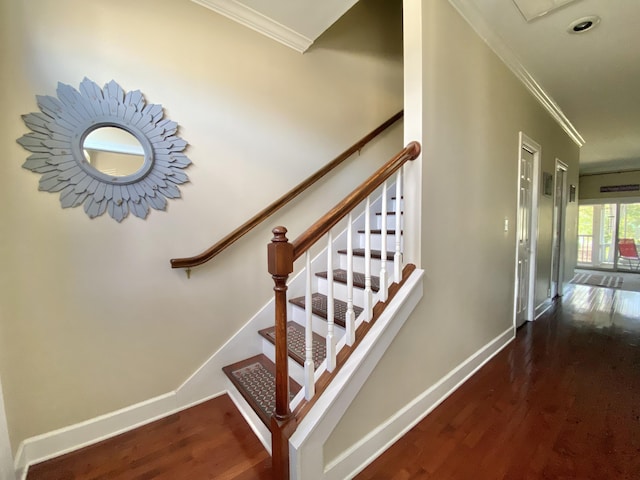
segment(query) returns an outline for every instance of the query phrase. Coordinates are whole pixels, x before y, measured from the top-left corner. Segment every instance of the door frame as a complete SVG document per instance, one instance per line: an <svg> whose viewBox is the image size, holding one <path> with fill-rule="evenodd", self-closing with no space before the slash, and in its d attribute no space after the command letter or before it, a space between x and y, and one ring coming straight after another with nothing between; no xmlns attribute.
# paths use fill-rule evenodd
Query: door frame
<svg viewBox="0 0 640 480"><path fill-rule="evenodd" d="M554 278L554 264L556 252L559 249L558 270L558 276L555 295L562 296L563 292L565 245L565 228L567 197L567 187L568 165L557 158L555 160L554 183L553 206L553 217L551 261L550 285L550 289L553 284ZM562 189L562 204L558 210L558 170L564 171ZM558 233L558 211L560 216L562 227ZM553 291L550 291L550 297L554 298ZM559 248L556 248L556 241L560 243Z"/></svg>
<svg viewBox="0 0 640 480"><path fill-rule="evenodd" d="M526 321L532 321L535 319L534 312L536 266L538 235L539 192L540 162L542 149L540 145L520 130L519 137L517 155L518 169L517 167L516 196L516 227L520 223L520 192L521 160L521 152L523 148L533 153L532 206L530 214L530 220L531 244L529 262L529 283L527 304ZM518 281L519 242L516 228L515 235L514 289L513 306L513 319L514 334L517 327L516 321L518 293L519 288Z"/></svg>

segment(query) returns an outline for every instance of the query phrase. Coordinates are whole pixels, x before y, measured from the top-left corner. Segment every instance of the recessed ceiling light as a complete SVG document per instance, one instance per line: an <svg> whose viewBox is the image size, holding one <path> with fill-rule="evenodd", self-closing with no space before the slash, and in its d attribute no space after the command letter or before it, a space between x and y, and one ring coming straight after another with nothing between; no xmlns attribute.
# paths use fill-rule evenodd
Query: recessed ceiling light
<svg viewBox="0 0 640 480"><path fill-rule="evenodd" d="M572 34L583 33L588 31L592 29L600 22L600 17L593 15L591 16L585 17L575 20L568 26L567 31Z"/></svg>

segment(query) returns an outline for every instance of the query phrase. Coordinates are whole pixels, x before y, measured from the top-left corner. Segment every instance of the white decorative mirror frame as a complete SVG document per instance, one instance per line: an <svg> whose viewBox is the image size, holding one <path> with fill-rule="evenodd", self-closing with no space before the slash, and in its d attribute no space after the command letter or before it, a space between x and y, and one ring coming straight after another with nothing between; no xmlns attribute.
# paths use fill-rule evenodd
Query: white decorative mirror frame
<svg viewBox="0 0 640 480"><path fill-rule="evenodd" d="M16 141L31 153L22 167L41 174L39 190L59 193L62 208L74 207L84 204L84 210L91 219L106 212L120 223L130 212L141 218L146 218L150 206L158 211L166 208L167 198L180 198L180 192L177 186L189 180L183 170L192 162L182 153L188 144L176 135L177 123L163 118L163 107L156 104L146 104L140 90L127 93L113 80L101 88L86 77L80 84L79 92L69 85L58 83L57 98L49 96L35 96L41 112L22 115L24 122L32 131ZM142 166L134 173L121 176L101 172L86 160L83 143L88 134L102 127L117 127L133 135L140 143L144 152Z"/></svg>

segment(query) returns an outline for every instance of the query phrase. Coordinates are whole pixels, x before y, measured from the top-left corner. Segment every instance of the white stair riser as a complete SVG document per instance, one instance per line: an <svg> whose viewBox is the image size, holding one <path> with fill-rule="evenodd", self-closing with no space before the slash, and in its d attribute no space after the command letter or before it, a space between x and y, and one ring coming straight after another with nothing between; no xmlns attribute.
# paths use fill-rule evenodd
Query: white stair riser
<svg viewBox="0 0 640 480"><path fill-rule="evenodd" d="M291 378L299 384L303 386L304 380L304 367L290 357L289 356L288 363L288 369L289 377ZM268 340L263 338L262 341L262 346L263 354L267 356L275 364L275 345Z"/></svg>
<svg viewBox="0 0 640 480"><path fill-rule="evenodd" d="M389 198L388 202L387 203L387 212L394 212L396 209L396 201ZM400 203L400 209L402 212L403 205L404 203L402 199L399 203ZM376 211L381 210L381 208L377 209L376 210Z"/></svg>
<svg viewBox="0 0 640 480"><path fill-rule="evenodd" d="M377 214L373 214L371 219L372 229L382 229L382 216ZM394 230L396 225L396 215L387 214L387 230ZM401 219L401 229L402 227L402 217Z"/></svg>
<svg viewBox="0 0 640 480"><path fill-rule="evenodd" d="M371 250L380 250L382 242L382 234L371 234ZM387 251L395 251L395 246L396 238L395 234L387 234L386 246ZM358 245L361 249L365 247L365 234L359 234Z"/></svg>
<svg viewBox="0 0 640 480"><path fill-rule="evenodd" d="M326 319L323 318L316 315L312 315L312 328L314 332L326 338L328 328ZM306 323L306 313L304 309L295 305L292 305L291 314L289 319L296 322L304 327ZM338 340L344 335L345 331L341 326L334 324L334 337Z"/></svg>
<svg viewBox="0 0 640 480"><path fill-rule="evenodd" d="M338 282L334 282L334 298L347 302L347 288L346 284ZM362 308L364 305L364 289L353 286L353 299L354 305ZM327 295L328 291L328 283L327 279L318 276L318 292Z"/></svg>
<svg viewBox="0 0 640 480"><path fill-rule="evenodd" d="M354 271L361 272L365 272L365 261L364 257L357 256L353 255L353 265ZM374 276L379 276L381 265L381 260L379 259L371 258L371 274ZM346 270L347 262L346 254L339 254L339 267ZM393 272L393 260L387 260L386 267L387 272Z"/></svg>

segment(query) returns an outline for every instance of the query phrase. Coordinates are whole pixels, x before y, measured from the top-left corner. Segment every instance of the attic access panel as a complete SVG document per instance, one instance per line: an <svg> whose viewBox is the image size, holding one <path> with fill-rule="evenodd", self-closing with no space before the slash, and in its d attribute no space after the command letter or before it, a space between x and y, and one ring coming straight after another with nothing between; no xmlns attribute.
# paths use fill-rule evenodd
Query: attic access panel
<svg viewBox="0 0 640 480"><path fill-rule="evenodd" d="M528 23L529 22L553 11L577 0L512 0Z"/></svg>

